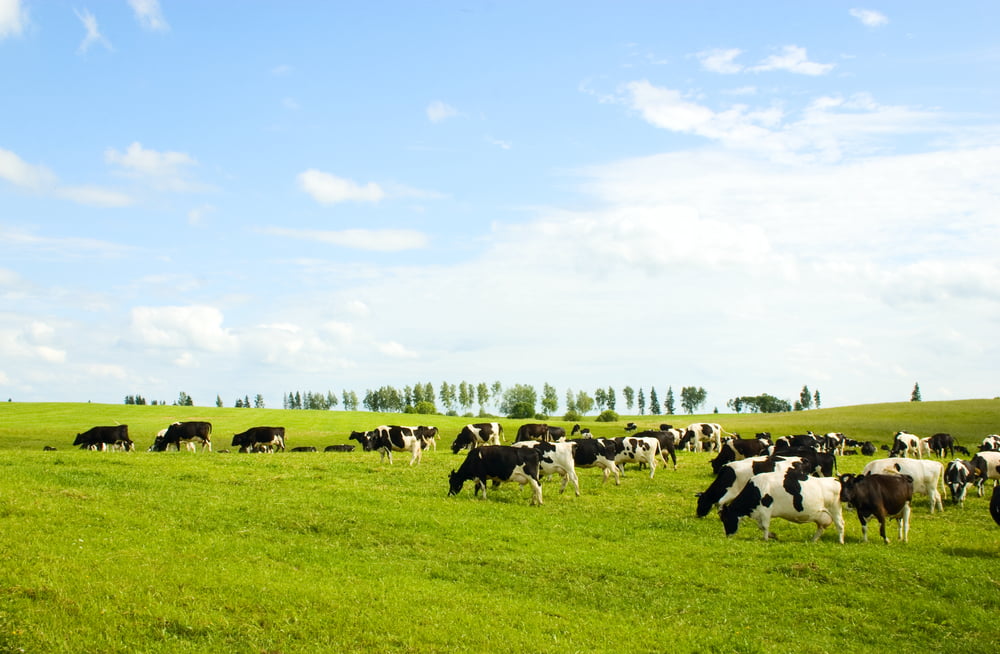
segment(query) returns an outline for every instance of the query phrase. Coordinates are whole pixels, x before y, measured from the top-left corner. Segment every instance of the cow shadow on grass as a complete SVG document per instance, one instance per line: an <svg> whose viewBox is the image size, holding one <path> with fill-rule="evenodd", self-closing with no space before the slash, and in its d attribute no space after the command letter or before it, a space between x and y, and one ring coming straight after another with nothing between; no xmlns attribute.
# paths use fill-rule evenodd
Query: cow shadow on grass
<svg viewBox="0 0 1000 654"><path fill-rule="evenodd" d="M994 560L997 552L967 547L946 547L941 550L944 554L954 556L966 558L980 558Z"/></svg>

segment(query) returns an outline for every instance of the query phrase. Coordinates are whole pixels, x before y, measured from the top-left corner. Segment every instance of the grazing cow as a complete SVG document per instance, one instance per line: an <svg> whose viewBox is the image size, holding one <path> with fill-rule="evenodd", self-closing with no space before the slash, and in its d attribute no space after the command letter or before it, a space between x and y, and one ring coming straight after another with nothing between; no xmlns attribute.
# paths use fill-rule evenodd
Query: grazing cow
<svg viewBox="0 0 1000 654"><path fill-rule="evenodd" d="M899 539L906 542L908 538L910 515L910 505L913 495L913 479L907 475L891 474L875 474L859 476L851 474L844 474L839 477L841 484L840 499L854 507L862 526L862 542L868 542L868 530L867 517L874 516L880 524L880 534L885 544L889 543L885 528L886 518L896 518L899 526Z"/></svg>
<svg viewBox="0 0 1000 654"><path fill-rule="evenodd" d="M697 503L696 516L705 517L714 505L724 506L733 500L743 489L750 478L763 473L782 472L793 466L803 471L807 463L799 457L776 457L758 456L728 463L722 466L716 478L705 491L697 494Z"/></svg>
<svg viewBox="0 0 1000 654"><path fill-rule="evenodd" d="M909 476L913 481L914 492L927 495L930 501L930 512L934 512L936 508L943 511L943 505L939 485L943 483L943 465L939 462L931 460L917 460L900 457L871 460L862 470L863 475L879 473L896 473Z"/></svg>
<svg viewBox="0 0 1000 654"><path fill-rule="evenodd" d="M1000 478L1000 451L981 451L972 459L971 463L974 469L972 476L978 488L978 494L981 498L984 494L983 483L989 479L994 480L994 487Z"/></svg>
<svg viewBox="0 0 1000 654"><path fill-rule="evenodd" d="M698 451L701 443L711 443L714 451L721 451L721 436L723 432L721 425L714 423L692 423L685 428L683 437L678 445L682 447L686 444L690 451Z"/></svg>
<svg viewBox="0 0 1000 654"><path fill-rule="evenodd" d="M317 448L313 446L299 446L291 449L290 452L318 452Z"/></svg>
<svg viewBox="0 0 1000 654"><path fill-rule="evenodd" d="M553 443L533 441L514 442L515 447L533 448L540 454L539 471L539 476L542 477L553 474L558 474L562 479L559 493L564 492L567 483L572 482L576 496L580 495L578 478L575 469L575 452L578 446L576 442L561 442Z"/></svg>
<svg viewBox="0 0 1000 654"><path fill-rule="evenodd" d="M57 448L47 445L43 447L43 451L57 451Z"/></svg>
<svg viewBox="0 0 1000 654"><path fill-rule="evenodd" d="M922 440L917 436L903 431L898 431L895 435L893 444L890 453L890 457L909 457L914 452L918 459L922 458L922 454L920 445Z"/></svg>
<svg viewBox="0 0 1000 654"><path fill-rule="evenodd" d="M581 428L579 424L578 423L573 425L573 427L571 431L571 436L575 436L577 434L581 432Z"/></svg>
<svg viewBox="0 0 1000 654"><path fill-rule="evenodd" d="M671 424L661 423L659 427L660 432L661 431L668 431L674 428Z"/></svg>
<svg viewBox="0 0 1000 654"><path fill-rule="evenodd" d="M865 441L861 446L861 453L866 456L872 456L876 454L877 450L874 444L870 441Z"/></svg>
<svg viewBox="0 0 1000 654"><path fill-rule="evenodd" d="M203 421L189 421L185 422L175 422L168 426L162 435L158 434L150 451L165 451L172 446L180 450L182 442L188 448L200 442L202 451L212 449L210 436L212 429L211 423Z"/></svg>
<svg viewBox="0 0 1000 654"><path fill-rule="evenodd" d="M773 451L776 452L783 450L802 448L809 448L820 452L820 441L813 432L809 431L807 433L790 435L781 437L775 440L773 444Z"/></svg>
<svg viewBox="0 0 1000 654"><path fill-rule="evenodd" d="M954 446L954 451L965 456L970 457L971 455L970 451L966 447L956 444Z"/></svg>
<svg viewBox="0 0 1000 654"><path fill-rule="evenodd" d="M519 427L516 435L515 442L519 442L531 440L542 441L549 440L549 429L547 424L541 423L525 423Z"/></svg>
<svg viewBox="0 0 1000 654"><path fill-rule="evenodd" d="M346 444L336 444L324 447L324 452L350 452L354 451L355 447L354 445Z"/></svg>
<svg viewBox="0 0 1000 654"><path fill-rule="evenodd" d="M959 459L956 458L948 463L944 471L944 481L946 486L949 490L953 502L964 506L964 501L966 496L967 486L976 482L975 475L975 468L970 461Z"/></svg>
<svg viewBox="0 0 1000 654"><path fill-rule="evenodd" d="M979 447L979 451L1000 451L1000 435L996 434L992 434L985 437L982 441Z"/></svg>
<svg viewBox="0 0 1000 654"><path fill-rule="evenodd" d="M476 487L475 494L482 490L484 500L486 496L486 482L489 480L497 482L515 482L522 486L527 483L531 485L533 493L530 504L542 505L542 490L539 481L540 454L532 448L497 445L488 445L472 449L458 470L452 470L449 476L449 496L457 495L461 490L465 481L474 480Z"/></svg>
<svg viewBox="0 0 1000 654"><path fill-rule="evenodd" d="M574 463L577 468L597 467L603 470L603 483L605 483L610 475L614 475L616 485L620 485L620 474L615 459L617 453L614 441L610 439L581 438L571 441L577 444L574 454Z"/></svg>
<svg viewBox="0 0 1000 654"><path fill-rule="evenodd" d="M257 426L259 427L252 427L241 433L234 435L230 446L238 447L240 452L257 452L267 450L285 450L285 427L277 427Z"/></svg>
<svg viewBox="0 0 1000 654"><path fill-rule="evenodd" d="M991 495L990 510L991 515L997 525L1000 525L1000 486L995 486Z"/></svg>
<svg viewBox="0 0 1000 654"><path fill-rule="evenodd" d="M455 439L451 447L452 452L456 454L462 449L466 447L473 449L482 445L500 445L503 439L503 430L501 424L494 422L492 423L478 423L465 425Z"/></svg>
<svg viewBox="0 0 1000 654"><path fill-rule="evenodd" d="M636 438L644 438L649 437L657 439L659 442L660 451L659 449L660 458L664 465L668 463L663 452L668 452L672 460L673 470L676 471L677 467L677 459L675 451L675 435L669 431L660 431L648 430L636 433L631 437Z"/></svg>
<svg viewBox="0 0 1000 654"><path fill-rule="evenodd" d="M437 427L429 426L418 426L413 428L416 435L424 441L425 445L430 445L436 452L436 438L439 431Z"/></svg>
<svg viewBox="0 0 1000 654"><path fill-rule="evenodd" d="M553 426L548 426L547 431L546 440L550 442L566 442L566 432L563 427Z"/></svg>
<svg viewBox="0 0 1000 654"><path fill-rule="evenodd" d="M660 445L658 439L650 437L643 437L630 436L613 438L616 450L615 462L618 466L623 477L624 475L624 464L630 462L647 464L650 469L650 479L654 477L657 457Z"/></svg>
<svg viewBox="0 0 1000 654"><path fill-rule="evenodd" d="M425 446L424 441L416 435L412 427L381 425L371 432L371 448L380 452L380 462L386 458L392 465L392 451L403 451L412 453L409 465L420 463L422 456L422 451Z"/></svg>
<svg viewBox="0 0 1000 654"><path fill-rule="evenodd" d="M637 430L638 429L637 425L633 422L628 422L624 428L626 432L632 432Z"/></svg>
<svg viewBox="0 0 1000 654"><path fill-rule="evenodd" d="M726 438L718 455L710 461L714 474L718 474L721 469L725 464L735 461L762 455L770 445L769 441L761 438L749 439L743 439L738 437Z"/></svg>
<svg viewBox="0 0 1000 654"><path fill-rule="evenodd" d="M817 437L818 449L822 452L837 454L843 456L845 445L848 440L844 434L839 432L830 432Z"/></svg>
<svg viewBox="0 0 1000 654"><path fill-rule="evenodd" d="M840 498L841 484L836 478L819 478L806 475L793 468L780 472L765 473L752 477L738 496L720 510L720 515L727 537L735 535L741 517L751 517L756 520L764 535L765 541L775 536L769 531L770 520L776 516L797 523L813 522L818 527L811 541L818 541L825 529L832 524L836 527L840 544L844 544L844 523Z"/></svg>
<svg viewBox="0 0 1000 654"><path fill-rule="evenodd" d="M114 449L122 449L129 451L134 451L134 443L128 438L128 425L116 425L112 426L99 426L93 427L82 433L77 434L73 446L79 446L83 449L95 449L99 450Z"/></svg>

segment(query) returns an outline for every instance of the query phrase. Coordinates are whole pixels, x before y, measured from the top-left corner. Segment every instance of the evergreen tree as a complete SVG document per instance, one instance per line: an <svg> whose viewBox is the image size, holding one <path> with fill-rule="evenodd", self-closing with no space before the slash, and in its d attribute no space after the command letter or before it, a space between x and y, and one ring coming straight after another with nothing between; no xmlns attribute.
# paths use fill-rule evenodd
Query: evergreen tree
<svg viewBox="0 0 1000 654"><path fill-rule="evenodd" d="M919 384L916 382L912 391L910 401L913 402L917 402L922 401L921 393L920 391Z"/></svg>
<svg viewBox="0 0 1000 654"><path fill-rule="evenodd" d="M644 393L641 387L638 391L637 402L638 404L639 414L642 415L645 413L645 398Z"/></svg>
<svg viewBox="0 0 1000 654"><path fill-rule="evenodd" d="M812 402L812 396L810 391L807 386L803 386L803 387L800 393L800 398L798 404L801 408L801 410L807 410L811 408Z"/></svg>
<svg viewBox="0 0 1000 654"><path fill-rule="evenodd" d="M819 409L821 405L820 400L820 393L818 389L814 391L813 402L815 409Z"/></svg>
<svg viewBox="0 0 1000 654"><path fill-rule="evenodd" d="M672 390L672 386L668 386L668 389L665 401L665 410L666 414L671 415L675 414L675 398Z"/></svg>
<svg viewBox="0 0 1000 654"><path fill-rule="evenodd" d="M609 386L607 390L607 406L610 410L614 411L616 408L616 398L614 388Z"/></svg>
<svg viewBox="0 0 1000 654"><path fill-rule="evenodd" d="M660 415L661 410L657 394L655 390L655 387L651 387L650 394L650 413L653 415Z"/></svg>

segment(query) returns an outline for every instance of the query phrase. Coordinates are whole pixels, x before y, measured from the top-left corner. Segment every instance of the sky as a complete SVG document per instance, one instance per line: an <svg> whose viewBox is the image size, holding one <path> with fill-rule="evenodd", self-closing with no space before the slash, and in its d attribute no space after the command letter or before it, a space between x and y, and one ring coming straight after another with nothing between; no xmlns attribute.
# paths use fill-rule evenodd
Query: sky
<svg viewBox="0 0 1000 654"><path fill-rule="evenodd" d="M559 395L610 387L640 389L705 388L709 412L737 396L770 394L793 402L807 385L827 407L908 400L917 382L924 400L1000 397L1000 2L959 2L521 2L206 2L159 0L0 0L0 395L15 401L122 402L127 394L172 403L184 391L200 406L260 394L275 408L290 391L365 390L427 382L553 385Z"/></svg>

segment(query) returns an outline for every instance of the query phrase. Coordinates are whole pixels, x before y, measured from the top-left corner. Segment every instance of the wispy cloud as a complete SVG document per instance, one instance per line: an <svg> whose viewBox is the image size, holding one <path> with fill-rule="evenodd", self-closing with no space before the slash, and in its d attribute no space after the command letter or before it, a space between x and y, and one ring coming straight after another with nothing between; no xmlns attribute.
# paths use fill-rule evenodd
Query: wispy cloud
<svg viewBox="0 0 1000 654"><path fill-rule="evenodd" d="M881 27L889 22L888 17L877 11L867 9L853 8L849 11L851 16L855 17L863 24L868 27Z"/></svg>
<svg viewBox="0 0 1000 654"><path fill-rule="evenodd" d="M209 187L189 179L187 170L197 165L197 161L186 153L169 151L161 152L145 148L138 142L132 142L124 152L111 147L105 150L105 159L107 163L118 166L125 175L134 178L144 180L158 190L181 192L204 191Z"/></svg>
<svg viewBox="0 0 1000 654"><path fill-rule="evenodd" d="M458 115L458 111L450 105L441 101L436 100L430 103L426 109L426 115L431 122L438 123Z"/></svg>
<svg viewBox="0 0 1000 654"><path fill-rule="evenodd" d="M137 20L144 29L155 31L169 31L170 27L164 18L158 0L128 0L131 7Z"/></svg>
<svg viewBox="0 0 1000 654"><path fill-rule="evenodd" d="M504 150L510 150L512 146L511 142L503 140L497 139L489 135L485 135L485 140L492 145L496 146Z"/></svg>
<svg viewBox="0 0 1000 654"><path fill-rule="evenodd" d="M714 49L697 53L696 56L701 63L703 69L712 72L724 74L734 74L743 71L743 66L735 62L735 59L742 54L742 50L733 48L735 49Z"/></svg>
<svg viewBox="0 0 1000 654"><path fill-rule="evenodd" d="M74 10L76 15L83 25L86 31L85 37L78 47L78 52L82 54L87 52L92 45L96 43L103 45L108 51L113 51L114 49L109 40L101 33L95 16L89 10L85 9L82 12L78 10Z"/></svg>
<svg viewBox="0 0 1000 654"><path fill-rule="evenodd" d="M133 203L132 198L120 192L95 186L61 186L57 176L46 167L27 163L16 154L8 150L0 149L0 177L14 185L33 192L57 196L83 205L114 208L128 206Z"/></svg>
<svg viewBox="0 0 1000 654"><path fill-rule="evenodd" d="M22 5L21 0L0 0L0 40L22 34L29 21L27 10Z"/></svg>
<svg viewBox="0 0 1000 654"><path fill-rule="evenodd" d="M780 53L767 57L759 64L748 69L753 72L764 72L777 70L813 76L822 75L831 71L836 66L832 64L823 64L809 61L805 48L793 45L783 47Z"/></svg>
<svg viewBox="0 0 1000 654"><path fill-rule="evenodd" d="M343 178L315 169L309 169L299 174L297 178L300 188L321 204L335 204L345 202L368 202L377 203L386 195L378 184L370 182L362 186L351 180Z"/></svg>

